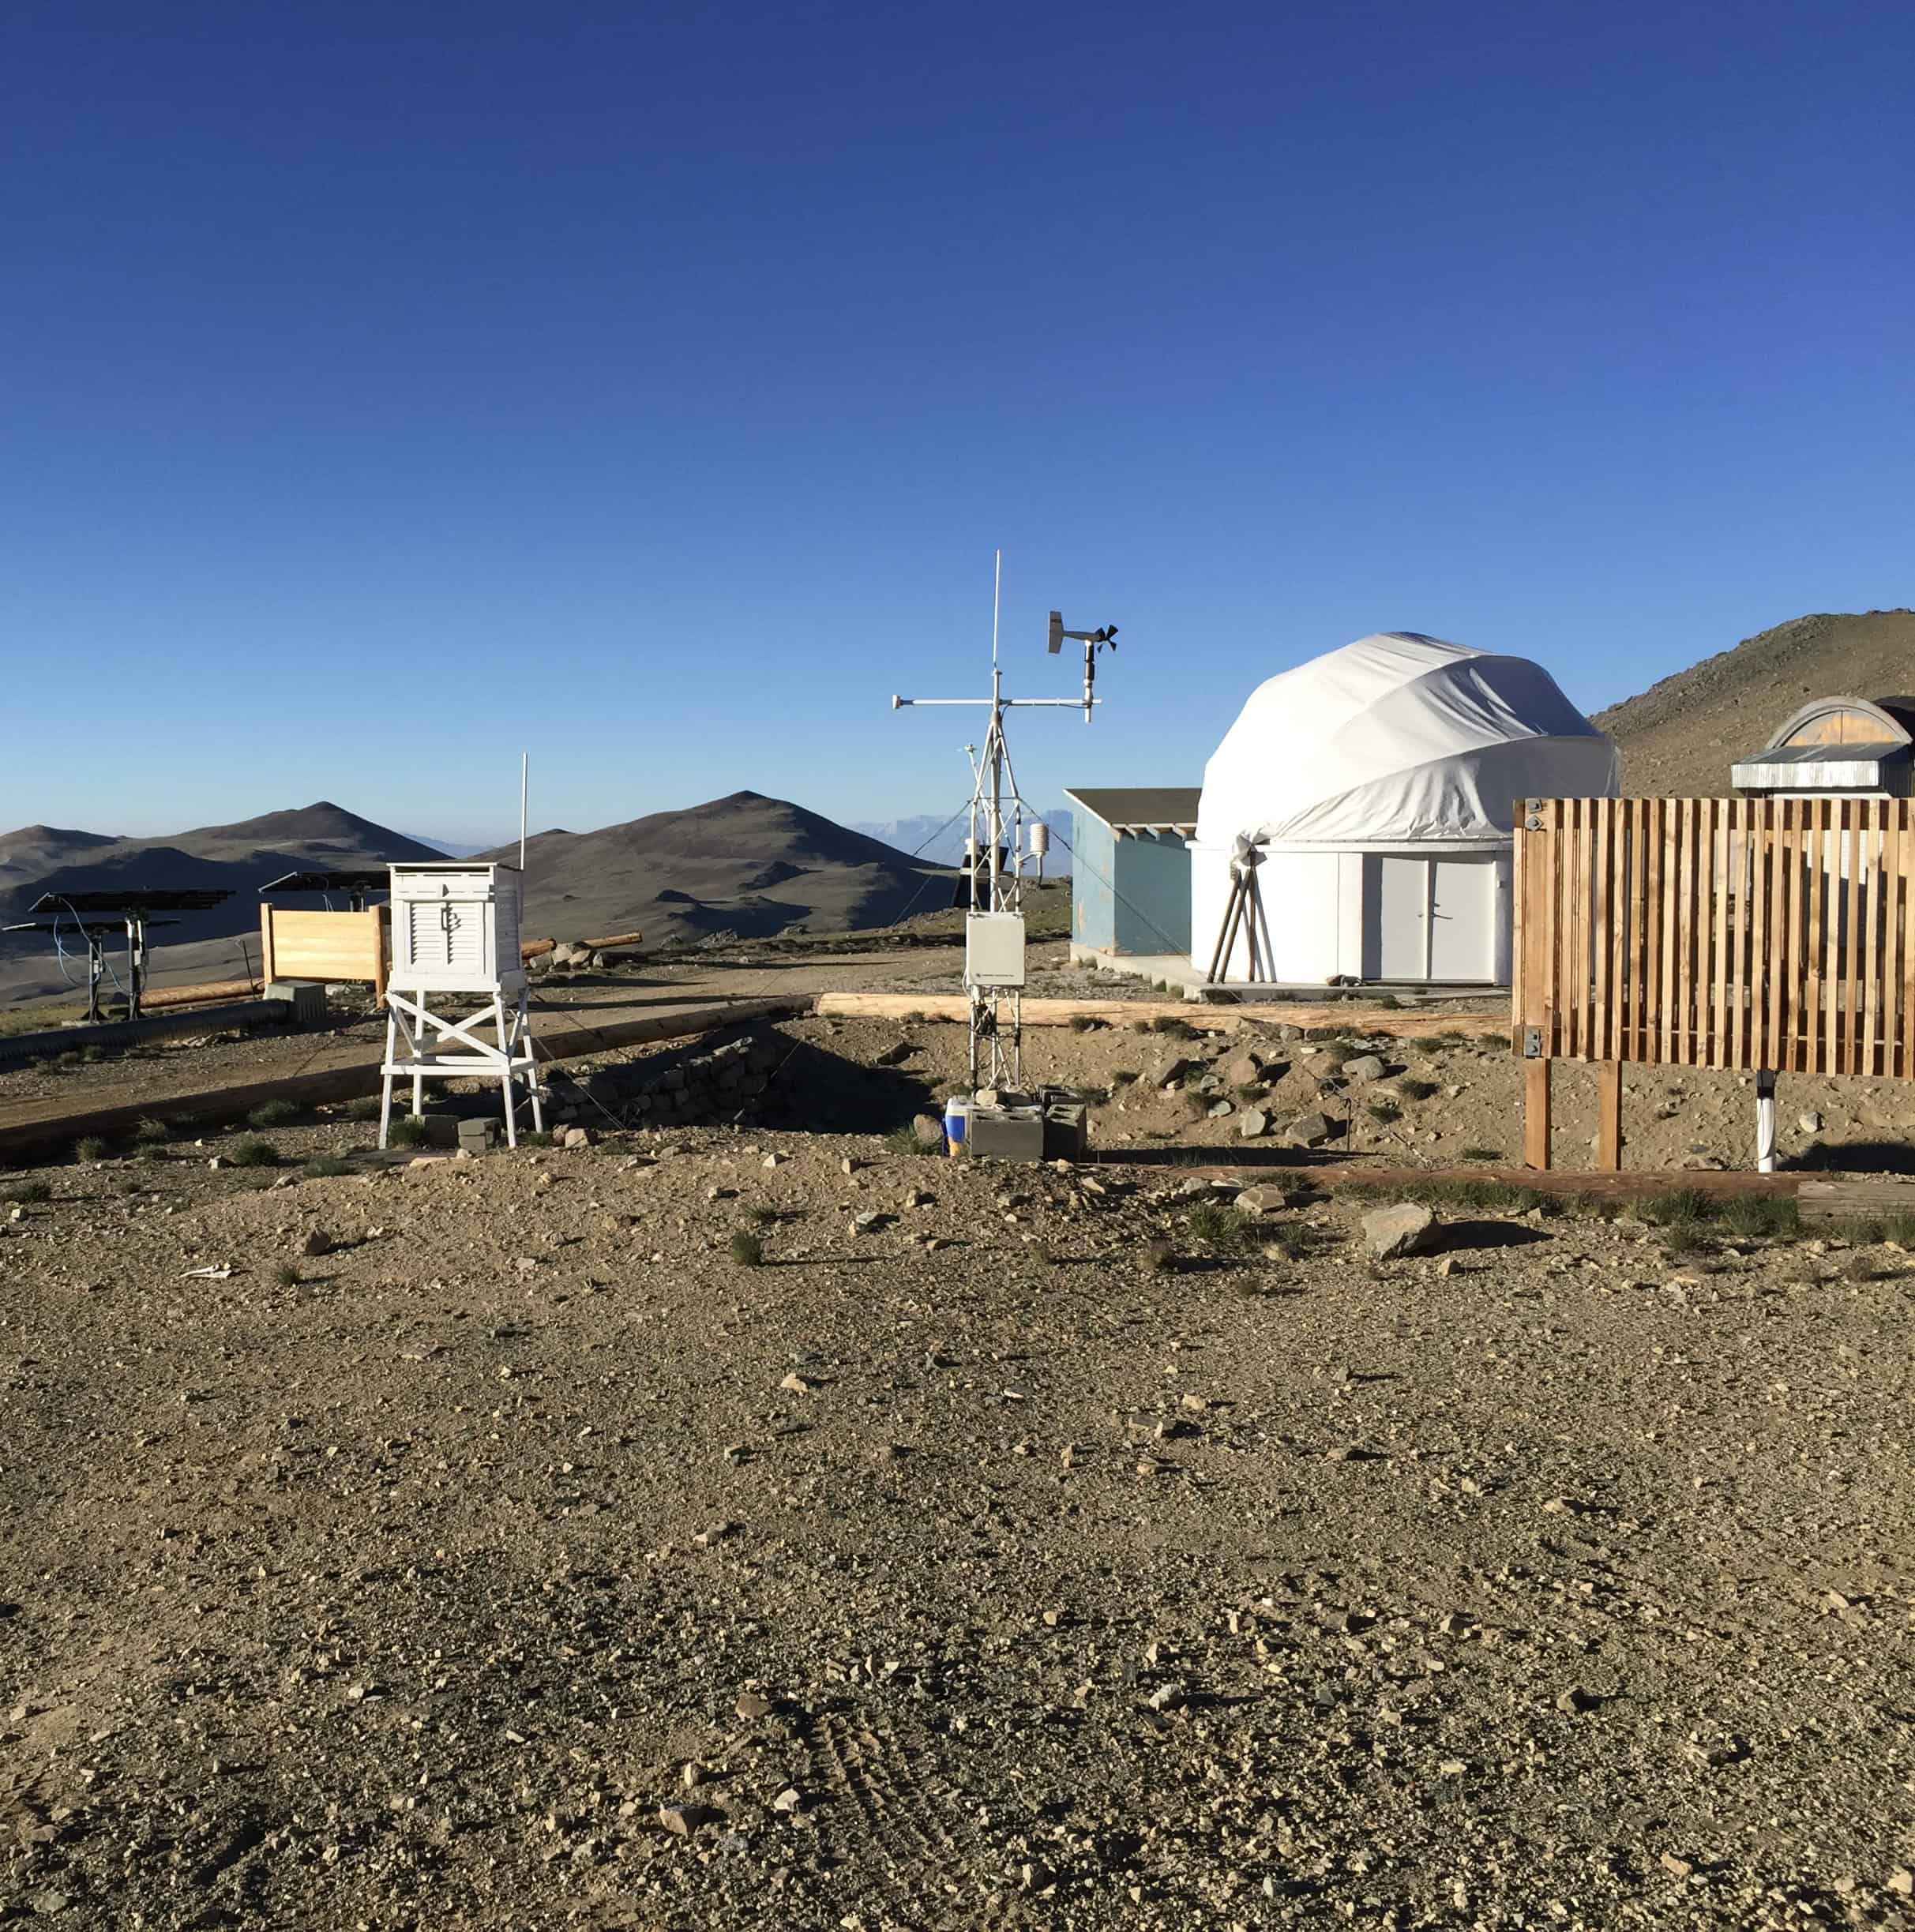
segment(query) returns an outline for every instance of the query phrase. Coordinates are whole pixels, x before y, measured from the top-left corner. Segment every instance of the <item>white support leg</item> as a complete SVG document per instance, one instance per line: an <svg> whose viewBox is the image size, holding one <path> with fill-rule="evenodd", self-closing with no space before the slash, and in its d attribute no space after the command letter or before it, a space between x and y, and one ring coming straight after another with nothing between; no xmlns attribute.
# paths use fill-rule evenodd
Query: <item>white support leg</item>
<svg viewBox="0 0 1915 1932"><path fill-rule="evenodd" d="M1758 1071L1756 1079L1756 1170L1761 1173L1772 1173L1775 1169L1776 1142L1775 1073L1765 1070Z"/></svg>
<svg viewBox="0 0 1915 1932"><path fill-rule="evenodd" d="M543 1098L529 1019L529 993L521 991L519 1003L519 1035L528 1062L526 1075L535 1131L543 1134Z"/></svg>
<svg viewBox="0 0 1915 1932"><path fill-rule="evenodd" d="M382 1072L382 1094L377 1146L383 1150L388 1146L393 1076L392 1067L397 1037L397 1022L396 1011L389 1004L385 1054Z"/></svg>
<svg viewBox="0 0 1915 1932"><path fill-rule="evenodd" d="M509 1030L502 1000L495 996L493 1004L493 1015L501 1064L501 1079L507 1148L516 1149L515 1080L512 1066L513 1041Z"/></svg>

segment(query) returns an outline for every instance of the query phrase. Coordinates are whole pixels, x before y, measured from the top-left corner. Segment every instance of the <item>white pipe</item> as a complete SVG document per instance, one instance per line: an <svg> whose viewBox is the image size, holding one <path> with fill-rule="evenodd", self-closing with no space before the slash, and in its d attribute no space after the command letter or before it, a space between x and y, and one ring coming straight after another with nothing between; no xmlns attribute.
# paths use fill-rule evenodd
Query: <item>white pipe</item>
<svg viewBox="0 0 1915 1932"><path fill-rule="evenodd" d="M522 875L525 868L527 839L529 752L522 752L521 767L521 826L520 845L520 868Z"/></svg>
<svg viewBox="0 0 1915 1932"><path fill-rule="evenodd" d="M1758 1071L1756 1078L1756 1170L1761 1173L1772 1173L1775 1169L1776 1142L1775 1073L1765 1070Z"/></svg>

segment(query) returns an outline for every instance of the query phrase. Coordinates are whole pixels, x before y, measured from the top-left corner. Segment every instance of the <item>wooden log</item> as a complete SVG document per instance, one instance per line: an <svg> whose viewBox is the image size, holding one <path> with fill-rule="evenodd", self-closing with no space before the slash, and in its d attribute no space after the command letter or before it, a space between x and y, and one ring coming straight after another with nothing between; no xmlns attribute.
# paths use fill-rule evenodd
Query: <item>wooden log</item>
<svg viewBox="0 0 1915 1932"><path fill-rule="evenodd" d="M1546 1057L1526 1061L1524 1120L1525 1161L1527 1168L1540 1172L1549 1169L1551 1154L1551 1060Z"/></svg>
<svg viewBox="0 0 1915 1932"><path fill-rule="evenodd" d="M142 1011L156 1012L184 1007L248 1000L263 992L263 983L258 980L240 979L141 991L141 1004Z"/></svg>
<svg viewBox="0 0 1915 1932"><path fill-rule="evenodd" d="M1136 1168L1177 1160L1177 1176L1227 1178L1245 1186L1279 1178L1327 1191L1349 1187L1373 1194L1435 1187L1480 1187L1487 1184L1543 1196L1602 1201L1622 1205L1647 1201L1680 1189L1720 1201L1747 1197L1790 1199L1814 1184L1793 1172L1764 1175L1746 1170L1639 1170L1610 1173L1575 1169L1540 1172L1526 1168L1483 1165L1424 1169L1396 1168L1350 1161L1312 1161L1304 1156L1292 1162L1192 1167L1177 1158L1183 1150L1131 1151L1104 1158ZM1891 1191L1878 1183L1868 1184L1878 1196ZM1880 1206L1870 1210L1874 1217L1887 1217Z"/></svg>
<svg viewBox="0 0 1915 1932"><path fill-rule="evenodd" d="M524 941L521 946L521 962L527 963L537 958L543 957L554 950L557 942L554 938L544 937Z"/></svg>
<svg viewBox="0 0 1915 1932"><path fill-rule="evenodd" d="M1623 1141L1621 1113L1623 1086L1621 1061L1608 1060L1598 1067L1598 1167L1601 1171L1614 1172L1620 1170Z"/></svg>
<svg viewBox="0 0 1915 1932"><path fill-rule="evenodd" d="M1915 1182L1862 1179L1802 1179L1795 1191L1798 1211L1804 1220L1817 1221L1915 1220Z"/></svg>
<svg viewBox="0 0 1915 1932"><path fill-rule="evenodd" d="M1024 1026L1068 1025L1081 1016L1119 1026L1174 1017L1202 1031L1229 1032L1248 1022L1290 1025L1312 1032L1327 1030L1407 1039L1447 1034L1503 1038L1507 1022L1501 1012L1451 1013L1370 1007L1357 1004L1271 1003L1222 1004L1178 1000L1025 999L1021 1004ZM823 1017L896 1019L916 1015L927 1020L963 1022L968 1016L968 1003L963 995L826 992L817 996L815 1011Z"/></svg>
<svg viewBox="0 0 1915 1932"><path fill-rule="evenodd" d="M642 943L644 936L642 931L633 931L596 938L583 939L576 943L596 951L610 951L631 947Z"/></svg>

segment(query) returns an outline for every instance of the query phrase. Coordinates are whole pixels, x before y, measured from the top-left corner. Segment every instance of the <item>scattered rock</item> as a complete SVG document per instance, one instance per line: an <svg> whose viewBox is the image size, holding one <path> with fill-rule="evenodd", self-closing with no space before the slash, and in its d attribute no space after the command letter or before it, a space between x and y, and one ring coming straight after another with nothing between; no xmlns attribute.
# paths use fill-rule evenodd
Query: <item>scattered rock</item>
<svg viewBox="0 0 1915 1932"><path fill-rule="evenodd" d="M562 1135L561 1143L565 1149L578 1149L585 1147L591 1144L591 1137L589 1130L581 1126L573 1126L566 1128Z"/></svg>
<svg viewBox="0 0 1915 1932"><path fill-rule="evenodd" d="M1340 1071L1342 1076L1347 1082L1360 1084L1370 1082L1383 1077L1387 1071L1385 1062L1376 1055L1363 1055L1345 1061Z"/></svg>
<svg viewBox="0 0 1915 1932"><path fill-rule="evenodd" d="M1234 1198L1234 1206L1246 1214L1267 1217L1282 1211L1290 1205L1289 1196L1282 1188L1268 1184L1260 1184L1240 1191Z"/></svg>
<svg viewBox="0 0 1915 1932"><path fill-rule="evenodd" d="M1324 1145L1342 1133L1344 1124L1332 1120L1320 1111L1305 1114L1291 1121L1285 1131L1286 1137L1294 1144L1312 1148Z"/></svg>
<svg viewBox="0 0 1915 1932"><path fill-rule="evenodd" d="M914 1116L912 1124L913 1133L919 1145L929 1148L942 1148L945 1139L943 1120L941 1116L926 1113L919 1113Z"/></svg>
<svg viewBox="0 0 1915 1932"><path fill-rule="evenodd" d="M1813 1135L1820 1132L1823 1124L1823 1117L1818 1111L1807 1110L1799 1114L1797 1125L1804 1134Z"/></svg>
<svg viewBox="0 0 1915 1932"><path fill-rule="evenodd" d="M748 1692L741 1694L735 1701L734 1710L738 1718L747 1722L757 1722L771 1715L775 1707L771 1700L757 1693Z"/></svg>
<svg viewBox="0 0 1915 1932"><path fill-rule="evenodd" d="M1147 1077L1148 1083L1160 1089L1169 1087L1181 1081L1193 1071L1200 1071L1203 1063L1182 1052L1173 1049L1160 1057Z"/></svg>
<svg viewBox="0 0 1915 1932"><path fill-rule="evenodd" d="M316 1229L309 1232L301 1246L299 1252L306 1257L319 1257L332 1253L335 1245L332 1237L321 1230Z"/></svg>
<svg viewBox="0 0 1915 1932"><path fill-rule="evenodd" d="M1366 1249L1373 1259L1381 1261L1427 1251L1438 1238L1439 1222L1433 1211L1417 1203L1403 1202L1370 1210L1364 1215L1361 1224Z"/></svg>
<svg viewBox="0 0 1915 1932"><path fill-rule="evenodd" d="M1262 1109L1250 1107L1244 1111L1237 1125L1240 1139L1252 1139L1260 1138L1267 1132L1270 1124L1268 1114Z"/></svg>

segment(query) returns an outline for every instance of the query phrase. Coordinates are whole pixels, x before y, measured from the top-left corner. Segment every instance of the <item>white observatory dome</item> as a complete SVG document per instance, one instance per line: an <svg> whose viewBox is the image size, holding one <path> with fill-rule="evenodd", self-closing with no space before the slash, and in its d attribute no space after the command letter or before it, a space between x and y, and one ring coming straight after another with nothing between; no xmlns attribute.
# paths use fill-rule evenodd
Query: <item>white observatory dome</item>
<svg viewBox="0 0 1915 1932"><path fill-rule="evenodd" d="M1570 703L1547 672L1527 658L1487 653L1414 632L1375 633L1267 680L1253 692L1206 767L1198 817L1197 843L1228 846L1240 834L1260 844L1359 846L1507 837L1514 800L1526 796L1613 796L1619 788L1620 764L1615 745Z"/></svg>

